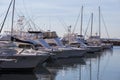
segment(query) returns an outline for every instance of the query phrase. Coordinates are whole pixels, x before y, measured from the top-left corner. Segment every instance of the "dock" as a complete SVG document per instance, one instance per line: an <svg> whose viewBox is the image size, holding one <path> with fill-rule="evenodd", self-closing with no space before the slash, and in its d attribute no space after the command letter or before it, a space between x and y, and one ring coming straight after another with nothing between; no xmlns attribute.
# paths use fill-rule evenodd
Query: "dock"
<svg viewBox="0 0 120 80"><path fill-rule="evenodd" d="M102 39L102 42L105 43L110 43L114 45L115 46L120 46L120 39L115 39L105 38L107 39Z"/></svg>

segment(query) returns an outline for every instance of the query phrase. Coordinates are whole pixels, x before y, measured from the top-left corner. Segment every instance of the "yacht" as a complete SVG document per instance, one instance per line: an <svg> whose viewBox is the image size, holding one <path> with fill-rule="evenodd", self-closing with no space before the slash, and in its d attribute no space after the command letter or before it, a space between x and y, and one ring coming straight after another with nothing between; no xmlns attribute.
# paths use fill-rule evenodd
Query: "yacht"
<svg viewBox="0 0 120 80"><path fill-rule="evenodd" d="M92 45L88 44L84 39L83 36L78 35L74 33L68 35L65 35L63 38L64 45L65 43L67 45L68 44L73 47L79 48L83 48L86 49L87 52L91 53L95 52L100 51L101 46L100 48L100 46L96 46L91 44Z"/></svg>
<svg viewBox="0 0 120 80"><path fill-rule="evenodd" d="M104 43L102 41L100 37L101 36L91 36L88 40L87 38L87 43L90 45L101 47L102 48L98 50L100 50L109 49L113 47L113 45L112 44Z"/></svg>
<svg viewBox="0 0 120 80"><path fill-rule="evenodd" d="M84 53L86 53L86 50L82 48L76 48L68 46L64 46L62 42L58 36L57 36L56 32L52 31L54 32L47 31L49 32L45 32L44 35L43 39L54 49L57 49L61 51L60 53L53 53L56 55L54 56L58 58L71 57L79 57L83 56Z"/></svg>
<svg viewBox="0 0 120 80"><path fill-rule="evenodd" d="M11 29L9 38L8 36L5 36L3 39L3 36L0 36L1 40L0 38L0 69L3 70L25 70L29 69L33 70L38 64L42 64L42 62L46 60L49 56L48 54L44 54L40 52L34 51L34 52L32 51L33 49L30 51L32 52L30 52L26 54L25 51L27 50L25 50L26 48L17 49L20 47L16 46L17 43L14 43L14 38L12 42L11 38L12 39L11 37L15 35L13 34L14 32L13 28L14 26L14 20L15 4L15 0L11 0L5 16L0 30L0 34L2 32L4 25L5 22L9 12L10 12L11 7L13 4L12 10L12 14ZM25 44L25 42L29 44L32 44L29 42L23 41ZM38 53L41 54L42 55L37 55L39 54ZM3 40L6 39L8 40ZM37 54L34 54L35 53Z"/></svg>
<svg viewBox="0 0 120 80"><path fill-rule="evenodd" d="M49 54L47 53L45 53L31 49L26 49L27 47L29 45L25 45L26 47L24 48L17 48L19 47L15 46L15 43L6 41L0 41L0 44L2 44L0 47L0 70L23 70L23 69L27 70L31 70L35 69L36 66L43 63L47 58L48 60Z"/></svg>

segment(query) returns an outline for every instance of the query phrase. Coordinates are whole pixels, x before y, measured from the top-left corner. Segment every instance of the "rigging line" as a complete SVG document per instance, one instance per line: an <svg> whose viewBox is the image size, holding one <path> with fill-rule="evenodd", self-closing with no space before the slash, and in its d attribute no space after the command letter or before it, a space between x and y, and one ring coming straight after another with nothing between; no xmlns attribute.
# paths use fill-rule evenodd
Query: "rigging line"
<svg viewBox="0 0 120 80"><path fill-rule="evenodd" d="M33 22L34 26L35 25L37 30L44 31L40 28L39 30L39 26Z"/></svg>
<svg viewBox="0 0 120 80"><path fill-rule="evenodd" d="M87 33L89 26L91 18L91 15L88 21L88 22L84 35L85 37L87 34Z"/></svg>
<svg viewBox="0 0 120 80"><path fill-rule="evenodd" d="M5 12L5 11L0 15L0 19L2 17ZM1 22L0 24L1 26L3 22Z"/></svg>
<svg viewBox="0 0 120 80"><path fill-rule="evenodd" d="M38 27L38 25L33 22L34 21L30 19L30 21L33 25L35 30L39 30ZM40 31L43 31L41 28ZM32 27L31 26L31 28L32 28Z"/></svg>
<svg viewBox="0 0 120 80"><path fill-rule="evenodd" d="M29 21L28 22L28 30L33 30L33 29Z"/></svg>
<svg viewBox="0 0 120 80"><path fill-rule="evenodd" d="M0 34L2 30L4 25L9 12L10 8L12 4L13 0L11 0L11 1L7 10L7 12L4 19L1 27L0 32Z"/></svg>
<svg viewBox="0 0 120 80"><path fill-rule="evenodd" d="M30 20L32 20L31 16L28 14L27 8L25 4L25 1L23 0L23 6L27 16ZM33 21L31 21L31 22L32 22ZM29 22L29 24L30 24L30 23ZM35 27L35 26L34 25L34 27ZM32 28L32 27L31 26L31 28Z"/></svg>
<svg viewBox="0 0 120 80"><path fill-rule="evenodd" d="M24 22L22 26L22 30L24 30L26 25L27 25L28 22L24 16L24 20L27 22Z"/></svg>
<svg viewBox="0 0 120 80"><path fill-rule="evenodd" d="M35 29L36 29L35 24L33 23L32 19L28 19L26 23L28 23L29 28L31 28L33 30L32 25L34 26ZM31 25L31 24L33 24Z"/></svg>
<svg viewBox="0 0 120 80"><path fill-rule="evenodd" d="M51 29L51 20L50 19L51 19L49 15L49 29L50 31Z"/></svg>
<svg viewBox="0 0 120 80"><path fill-rule="evenodd" d="M63 26L66 32L67 32L67 27L66 29L67 26L63 20L59 18L57 18L58 20Z"/></svg>
<svg viewBox="0 0 120 80"><path fill-rule="evenodd" d="M39 28L37 27L39 27L36 23L35 25L35 21L34 23L33 20L30 19L31 22L34 26L35 30L39 30ZM41 30L41 29L40 28L40 30Z"/></svg>
<svg viewBox="0 0 120 80"><path fill-rule="evenodd" d="M65 31L67 31L65 24L66 23L63 23L61 19L57 17L56 18L64 27Z"/></svg>
<svg viewBox="0 0 120 80"><path fill-rule="evenodd" d="M81 10L80 10L79 14L75 23L74 28L72 33L74 33L75 30L79 19Z"/></svg>
<svg viewBox="0 0 120 80"><path fill-rule="evenodd" d="M63 19L63 23L66 27L67 25Z"/></svg>
<svg viewBox="0 0 120 80"><path fill-rule="evenodd" d="M104 17L103 16L101 12L101 14L103 23L107 34L108 38L110 38L107 28L106 24L105 23Z"/></svg>
<svg viewBox="0 0 120 80"><path fill-rule="evenodd" d="M31 18L28 13L25 3L25 0L23 0L23 7L27 16L27 17L31 19Z"/></svg>
<svg viewBox="0 0 120 80"><path fill-rule="evenodd" d="M31 24L33 24L34 29L37 30L35 23L30 19Z"/></svg>
<svg viewBox="0 0 120 80"><path fill-rule="evenodd" d="M21 15L24 16L23 12L21 12L21 11L17 9L16 12L17 16L19 16L20 18Z"/></svg>
<svg viewBox="0 0 120 80"><path fill-rule="evenodd" d="M0 18L4 15L5 11L4 12L0 14Z"/></svg>

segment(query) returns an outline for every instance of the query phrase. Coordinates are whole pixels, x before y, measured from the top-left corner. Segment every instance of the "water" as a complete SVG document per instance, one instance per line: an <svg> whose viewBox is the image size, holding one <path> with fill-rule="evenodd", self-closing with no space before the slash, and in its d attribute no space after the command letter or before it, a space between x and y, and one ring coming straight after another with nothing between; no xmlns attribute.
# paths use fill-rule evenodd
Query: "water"
<svg viewBox="0 0 120 80"><path fill-rule="evenodd" d="M61 59L55 61L45 65L45 67L41 66L39 66L39 67L35 73L3 73L0 74L0 80L120 80L120 51L120 47L114 47L113 49L107 50L100 52L92 54L86 54L85 57L81 58L77 58Z"/></svg>

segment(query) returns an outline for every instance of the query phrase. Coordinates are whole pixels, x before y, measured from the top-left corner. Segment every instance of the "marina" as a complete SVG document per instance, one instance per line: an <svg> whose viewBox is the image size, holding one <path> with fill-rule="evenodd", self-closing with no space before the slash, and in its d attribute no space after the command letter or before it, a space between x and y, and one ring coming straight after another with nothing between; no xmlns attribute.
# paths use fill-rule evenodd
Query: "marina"
<svg viewBox="0 0 120 80"><path fill-rule="evenodd" d="M120 54L119 55L120 49L120 45L119 47L120 39L116 38L111 38L110 35L114 36L113 35L112 33L108 34L108 30L104 19L103 14L105 10L102 11L101 5L97 5L97 11L90 11L90 15L88 19L88 13L86 13L87 9L85 8L86 6L82 4L81 7L80 11L76 19L77 20L72 21L76 23L73 26L71 22L66 24L64 21L58 20L62 23L62 27L64 27L65 31L61 30L61 26L56 22L55 23L54 18L51 18L54 23L58 24L53 26L50 19L49 17L49 21L45 20L45 23L41 21L37 20L37 18L41 18L40 16L35 19L31 18L34 16L28 14L23 0L22 4L24 4L24 9L19 9L18 5L19 1L15 0L10 0L7 4L8 6L3 15L0 15L1 20L0 23L0 76L0 80L55 80L119 80L120 68L119 60ZM47 23L49 23L49 29L44 29ZM74 10L71 14L72 15L76 15ZM28 15L23 15L25 14L21 11L25 11ZM70 21L70 15L68 20L66 17L67 21ZM103 27L105 28L105 32L103 32ZM58 17L57 15L53 15L54 17ZM44 24L41 29L41 24ZM56 25L58 27L54 29L51 28L55 28ZM43 17L45 17L43 15L39 14ZM45 6L47 5L43 5L40 7ZM40 24L35 23L36 21ZM86 24L87 26L85 30L85 28ZM84 23L88 22L88 24ZM40 11L39 8L38 11ZM89 19L89 21L86 20ZM105 35L106 33L107 37ZM33 13L35 12L34 10ZM95 14L98 13L97 15ZM58 34L63 34L61 35Z"/></svg>
<svg viewBox="0 0 120 80"><path fill-rule="evenodd" d="M53 61L55 62L50 62L46 64L42 65L38 67L37 68L35 72L26 72L28 71L20 72L1 72L0 75L0 80L18 80L27 80L25 79L34 80L119 80L120 78L119 76L120 70L119 68L120 66L119 62L116 61L118 61L120 56L119 51L120 53L120 47L118 46L116 46L112 48L114 49L104 50L104 51L92 54L86 54L84 57L80 58L76 58L60 59Z"/></svg>

